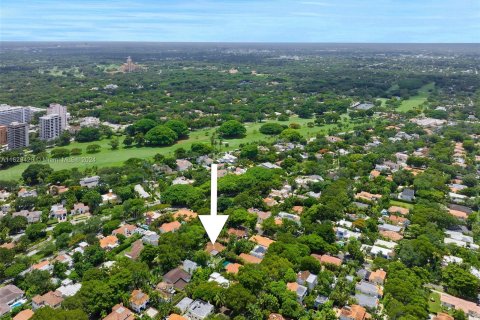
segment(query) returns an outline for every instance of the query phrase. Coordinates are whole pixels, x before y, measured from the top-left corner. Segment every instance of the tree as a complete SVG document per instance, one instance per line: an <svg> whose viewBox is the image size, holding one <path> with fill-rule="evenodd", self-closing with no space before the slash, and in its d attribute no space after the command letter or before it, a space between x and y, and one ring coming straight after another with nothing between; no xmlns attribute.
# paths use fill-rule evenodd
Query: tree
<svg viewBox="0 0 480 320"><path fill-rule="evenodd" d="M446 285L447 292L455 296L458 296L469 300L476 301L478 292L480 288L480 280L473 275L465 268L455 264L451 264L442 270L442 278Z"/></svg>
<svg viewBox="0 0 480 320"><path fill-rule="evenodd" d="M89 142L96 141L100 140L101 136L101 132L100 129L91 127L84 127L79 130L76 135L75 140L79 142Z"/></svg>
<svg viewBox="0 0 480 320"><path fill-rule="evenodd" d="M246 158L252 160L256 159L258 155L258 146L255 144L249 144L243 147L242 147L240 155L242 158Z"/></svg>
<svg viewBox="0 0 480 320"><path fill-rule="evenodd" d="M123 143L125 146L126 147L130 147L133 143L133 138L131 136L127 136L123 141Z"/></svg>
<svg viewBox="0 0 480 320"><path fill-rule="evenodd" d="M267 124L262 125L259 130L262 133L268 135L276 135L281 133L284 129L285 128L281 125L277 123L265 123Z"/></svg>
<svg viewBox="0 0 480 320"><path fill-rule="evenodd" d="M240 284L234 284L228 288L225 293L225 303L227 307L231 309L237 314L242 314L243 311L246 310L247 306L254 303L256 299L254 295L248 290Z"/></svg>
<svg viewBox="0 0 480 320"><path fill-rule="evenodd" d="M47 177L53 172L53 169L47 164L30 164L25 170L22 174L22 177L25 182L29 185L35 185L44 182Z"/></svg>
<svg viewBox="0 0 480 320"><path fill-rule="evenodd" d="M152 146L165 146L172 145L178 138L177 133L168 127L163 125L159 125L149 130L145 136L147 143Z"/></svg>
<svg viewBox="0 0 480 320"><path fill-rule="evenodd" d="M190 206L202 199L203 199L203 195L201 191L190 185L183 185L177 184L179 185L173 185L167 188L162 195L162 202L167 203L174 205L186 205Z"/></svg>
<svg viewBox="0 0 480 320"><path fill-rule="evenodd" d="M297 130L289 128L282 131L279 137L280 139L291 142L299 142L303 140L303 137Z"/></svg>
<svg viewBox="0 0 480 320"><path fill-rule="evenodd" d="M100 145L96 144L91 144L93 145L88 145L86 148L86 152L91 154L92 153L98 153L100 151L101 147Z"/></svg>
<svg viewBox="0 0 480 320"><path fill-rule="evenodd" d="M57 237L62 234L65 233L69 234L70 233L73 231L73 225L69 222L61 222L54 226L53 233L54 237Z"/></svg>
<svg viewBox="0 0 480 320"><path fill-rule="evenodd" d="M20 287L26 291L28 295L33 296L39 294L43 294L51 290L55 287L50 278L50 273L47 271L33 270L30 272L28 272L23 280L20 284Z"/></svg>
<svg viewBox="0 0 480 320"><path fill-rule="evenodd" d="M213 148L209 145L204 143L194 142L191 146L191 151L196 153L200 155L206 155L212 152L213 150Z"/></svg>
<svg viewBox="0 0 480 320"><path fill-rule="evenodd" d="M71 136L70 132L68 131L63 131L58 138L58 145L61 146L65 146L70 144Z"/></svg>
<svg viewBox="0 0 480 320"><path fill-rule="evenodd" d="M88 320L88 315L82 310L77 309L71 310L52 309L52 308L47 306L42 308L38 309L30 319L33 320Z"/></svg>
<svg viewBox="0 0 480 320"><path fill-rule="evenodd" d="M85 281L87 282L82 283L82 287L77 294L77 298L81 303L83 307L81 308L84 310L95 318L99 318L99 315L103 312L109 312L111 308L115 303L116 296L120 293L114 291L108 283L98 280Z"/></svg>
<svg viewBox="0 0 480 320"><path fill-rule="evenodd" d="M157 122L151 119L145 118L139 120L129 127L127 127L127 134L133 136L137 133L141 133L145 134L150 130L156 126L157 126Z"/></svg>
<svg viewBox="0 0 480 320"><path fill-rule="evenodd" d="M165 126L169 128L175 132L178 136L178 138L183 138L188 137L189 131L189 129L186 123L182 121L178 120L170 120L165 123Z"/></svg>
<svg viewBox="0 0 480 320"><path fill-rule="evenodd" d="M246 128L238 121L234 120L230 120L225 122L216 130L221 137L226 138L238 138L243 137L246 133Z"/></svg>
<svg viewBox="0 0 480 320"><path fill-rule="evenodd" d="M99 192L91 189L92 190L88 190L82 197L81 201L84 203L88 204L88 205L92 211L96 209L102 202L102 198Z"/></svg>
<svg viewBox="0 0 480 320"><path fill-rule="evenodd" d="M109 145L110 145L112 150L117 150L119 146L119 142L118 138L114 138L109 141Z"/></svg>
<svg viewBox="0 0 480 320"><path fill-rule="evenodd" d="M40 238L45 237L46 233L45 229L47 228L46 224L40 223L35 223L28 226L25 232L26 236L32 241L34 241Z"/></svg>

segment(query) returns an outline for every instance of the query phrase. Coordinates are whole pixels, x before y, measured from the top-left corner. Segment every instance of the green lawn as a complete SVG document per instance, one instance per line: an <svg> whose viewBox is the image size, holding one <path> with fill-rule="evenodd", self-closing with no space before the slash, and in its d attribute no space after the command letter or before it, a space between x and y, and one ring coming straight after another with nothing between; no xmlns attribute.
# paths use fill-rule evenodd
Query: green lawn
<svg viewBox="0 0 480 320"><path fill-rule="evenodd" d="M429 312L435 314L436 314L442 311L442 309L440 301L440 294L436 292L431 292L428 303L429 307Z"/></svg>
<svg viewBox="0 0 480 320"><path fill-rule="evenodd" d="M198 130L191 132L188 139L179 141L174 145L166 147L139 147L123 148L122 142L119 150L111 150L107 139L99 141L86 143L81 143L75 142L65 147L69 149L76 148L82 148L83 154L79 156L74 156L80 161L70 162L65 162L60 159L50 159L41 163L48 163L54 170L69 169L76 167L82 170L94 166L98 167L117 166L121 165L127 160L134 157L144 159L151 158L158 153L167 155L173 153L177 148L182 147L188 150L193 142L197 142L210 143L210 136L217 128L210 128ZM307 138L313 137L318 133L322 132L327 133L329 129L336 128L337 124L331 124L309 128L306 123L314 121L312 119L291 118L289 122L269 121L261 123L246 123L247 133L244 138L223 140L228 146L223 147L222 151L237 149L240 144L264 140L268 141L272 141L276 138L267 136L259 132L259 128L267 122L276 122L284 124L297 123L302 126L298 131ZM18 179L29 164L30 163L23 163L6 170L0 171L0 180L9 180ZM94 154L86 154L86 147L91 144L97 144L101 146L101 152ZM342 117L343 130L350 130L354 125L350 120L348 116L344 115ZM82 161L82 157L88 158L94 156L94 162Z"/></svg>
<svg viewBox="0 0 480 320"><path fill-rule="evenodd" d="M426 101L429 95L429 90L431 90L435 87L433 82L423 86L418 90L418 94L412 97L411 97L407 100L402 101L401 105L396 109L397 111L402 112L406 112L414 109L421 105L422 103Z"/></svg>
<svg viewBox="0 0 480 320"><path fill-rule="evenodd" d="M396 206L405 208L410 209L412 209L414 205L413 204L400 201L395 200L391 200L390 203L391 206Z"/></svg>

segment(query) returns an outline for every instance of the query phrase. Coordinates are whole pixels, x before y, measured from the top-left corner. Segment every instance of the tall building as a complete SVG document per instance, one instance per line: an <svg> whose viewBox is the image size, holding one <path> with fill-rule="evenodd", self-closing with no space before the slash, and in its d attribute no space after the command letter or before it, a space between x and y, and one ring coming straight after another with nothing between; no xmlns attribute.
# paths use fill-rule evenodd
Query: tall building
<svg viewBox="0 0 480 320"><path fill-rule="evenodd" d="M26 123L30 122L30 108L26 107L16 106L12 106L4 104L0 104L0 125L8 125L13 122Z"/></svg>
<svg viewBox="0 0 480 320"><path fill-rule="evenodd" d="M29 146L29 126L27 123L13 122L7 126L7 141L9 150L15 149L22 148Z"/></svg>
<svg viewBox="0 0 480 320"><path fill-rule="evenodd" d="M120 68L121 71L126 72L133 72L138 70L139 69L140 69L139 65L135 64L129 55L127 58L126 64L125 62Z"/></svg>
<svg viewBox="0 0 480 320"><path fill-rule="evenodd" d="M53 140L59 137L62 130L62 120L59 114L49 114L39 118L39 135L40 139L48 141Z"/></svg>
<svg viewBox="0 0 480 320"><path fill-rule="evenodd" d="M56 114L60 116L61 122L61 131L66 130L67 126L67 107L59 104L50 104L48 108L47 109L47 115Z"/></svg>
<svg viewBox="0 0 480 320"><path fill-rule="evenodd" d="M0 126L0 146L8 144L7 143L7 127L5 126Z"/></svg>

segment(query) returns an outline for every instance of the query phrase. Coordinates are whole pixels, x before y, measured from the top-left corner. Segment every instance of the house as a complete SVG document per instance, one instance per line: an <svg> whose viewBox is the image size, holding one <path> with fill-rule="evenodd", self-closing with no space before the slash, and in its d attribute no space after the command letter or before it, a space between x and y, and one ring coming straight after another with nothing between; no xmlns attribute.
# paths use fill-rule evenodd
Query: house
<svg viewBox="0 0 480 320"><path fill-rule="evenodd" d="M263 260L250 254L242 253L238 256L246 263L258 264Z"/></svg>
<svg viewBox="0 0 480 320"><path fill-rule="evenodd" d="M318 279L317 275L313 274L308 271L300 271L297 275L297 283L301 285L305 285L307 286L309 290L313 290L316 285L318 284Z"/></svg>
<svg viewBox="0 0 480 320"><path fill-rule="evenodd" d="M235 156L229 153L225 153L222 157L218 159L218 163L230 164L234 164L236 163L238 158Z"/></svg>
<svg viewBox="0 0 480 320"><path fill-rule="evenodd" d="M34 211L22 210L18 212L14 212L12 215L13 217L20 216L24 217L26 218L28 223L35 223L40 221L41 219L42 212L40 211Z"/></svg>
<svg viewBox="0 0 480 320"><path fill-rule="evenodd" d="M193 166L193 164L189 161L185 159L178 159L176 160L177 170L181 172L182 172L187 170Z"/></svg>
<svg viewBox="0 0 480 320"><path fill-rule="evenodd" d="M368 282L361 280L363 281L361 281L355 285L355 290L369 296L379 297L383 296L383 294L380 288L376 285L372 283Z"/></svg>
<svg viewBox="0 0 480 320"><path fill-rule="evenodd" d="M71 211L72 216L73 215L80 214L90 213L89 212L90 207L82 203L76 203Z"/></svg>
<svg viewBox="0 0 480 320"><path fill-rule="evenodd" d="M365 307L372 308L372 309L377 307L379 303L379 299L375 296L373 296L357 292L354 296L355 299L360 306Z"/></svg>
<svg viewBox="0 0 480 320"><path fill-rule="evenodd" d="M439 313L431 320L454 320L454 318L448 314L446 313Z"/></svg>
<svg viewBox="0 0 480 320"><path fill-rule="evenodd" d="M21 311L11 320L28 320L32 318L34 314L34 312L30 309L26 309Z"/></svg>
<svg viewBox="0 0 480 320"><path fill-rule="evenodd" d="M160 297L165 301L170 302L175 292L175 290L174 285L163 281L157 284L155 288L156 291L159 292Z"/></svg>
<svg viewBox="0 0 480 320"><path fill-rule="evenodd" d="M43 295L38 295L32 298L32 309L35 310L45 306L48 306L54 309L59 308L64 299L63 300L62 293L59 291L50 291Z"/></svg>
<svg viewBox="0 0 480 320"><path fill-rule="evenodd" d="M118 246L119 244L118 238L114 235L110 235L100 239L99 243L101 248L106 250L110 250Z"/></svg>
<svg viewBox="0 0 480 320"><path fill-rule="evenodd" d="M49 271L53 270L53 265L47 260L45 260L31 266L31 269L34 270L45 271Z"/></svg>
<svg viewBox="0 0 480 320"><path fill-rule="evenodd" d="M342 265L342 260L336 257L331 256L326 254L324 255L311 254L311 256L315 258L323 265L331 265L336 266L338 267Z"/></svg>
<svg viewBox="0 0 480 320"><path fill-rule="evenodd" d="M0 190L0 201L4 201L10 197L11 193L7 192L9 191L4 190Z"/></svg>
<svg viewBox="0 0 480 320"><path fill-rule="evenodd" d="M176 178L172 181L172 185L176 185L178 184L183 185L192 184L196 181L195 180L189 179L183 176L181 176Z"/></svg>
<svg viewBox="0 0 480 320"><path fill-rule="evenodd" d="M214 273L210 274L208 281L211 282L215 282L219 284L221 286L227 288L231 282L228 280L219 273L217 272L212 272Z"/></svg>
<svg viewBox="0 0 480 320"><path fill-rule="evenodd" d="M358 239L361 237L361 233L359 232L355 232L342 227L335 227L334 230L336 234L337 239L342 240L347 240L353 238Z"/></svg>
<svg viewBox="0 0 480 320"><path fill-rule="evenodd" d="M249 240L256 243L261 246L267 248L276 241L270 239L269 238L258 235L253 235Z"/></svg>
<svg viewBox="0 0 480 320"><path fill-rule="evenodd" d="M135 320L135 316L133 312L127 308L122 305L124 304L118 304L113 307L112 308L112 312L104 318L102 319L105 320Z"/></svg>
<svg viewBox="0 0 480 320"><path fill-rule="evenodd" d="M238 263L229 263L225 268L227 273L234 274L238 274L239 270L242 265Z"/></svg>
<svg viewBox="0 0 480 320"><path fill-rule="evenodd" d="M452 264L461 264L463 263L463 259L462 258L450 255L446 256L443 256L442 262L442 266L446 266Z"/></svg>
<svg viewBox="0 0 480 320"><path fill-rule="evenodd" d="M173 218L176 220L180 218L181 218L188 222L197 217L199 215L195 212L184 208L179 210L173 214Z"/></svg>
<svg viewBox="0 0 480 320"><path fill-rule="evenodd" d="M382 198L382 195L378 194L372 194L368 192L364 191L362 191L354 195L355 199L359 199L369 201L374 202Z"/></svg>
<svg viewBox="0 0 480 320"><path fill-rule="evenodd" d="M137 260L140 256L142 249L143 251L144 246L142 240L138 239L140 240L136 240L132 245L131 250L125 253L125 256L133 260Z"/></svg>
<svg viewBox="0 0 480 320"><path fill-rule="evenodd" d="M13 307L17 305L17 304L24 296L24 291L20 289L14 285L10 284L8 284L0 288L0 315L10 312Z"/></svg>
<svg viewBox="0 0 480 320"><path fill-rule="evenodd" d="M70 189L65 186L61 186L53 185L49 187L49 193L54 196L62 194L68 191Z"/></svg>
<svg viewBox="0 0 480 320"><path fill-rule="evenodd" d="M276 200L270 197L267 197L263 199L263 201L267 206L271 207L276 205L279 203Z"/></svg>
<svg viewBox="0 0 480 320"><path fill-rule="evenodd" d="M182 269L177 267L177 268L173 269L168 272L163 276L163 280L167 283L171 284L178 290L183 290L188 283L189 283L191 279L191 275L187 272Z"/></svg>
<svg viewBox="0 0 480 320"><path fill-rule="evenodd" d="M63 298L74 296L81 288L83 284L79 283L73 284L72 280L68 279L66 279L62 281L62 286L58 287L56 291L60 292Z"/></svg>
<svg viewBox="0 0 480 320"><path fill-rule="evenodd" d="M134 191L140 196L138 197L145 199L150 197L150 194L145 191L142 185L138 184L137 183L134 187Z"/></svg>
<svg viewBox="0 0 480 320"><path fill-rule="evenodd" d="M187 318L191 319L192 320L202 320L206 318L211 314L212 314L214 310L214 306L208 302L207 302L197 299L189 306L187 311L186 314Z"/></svg>
<svg viewBox="0 0 480 320"><path fill-rule="evenodd" d="M464 212L459 210L451 209L449 208L448 210L449 214L453 216L458 219L463 220L465 221L468 217L467 213Z"/></svg>
<svg viewBox="0 0 480 320"><path fill-rule="evenodd" d="M288 290L293 292L296 293L298 303L302 303L308 292L307 287L304 286L299 284L296 282L289 282L291 283L287 283L287 288Z"/></svg>
<svg viewBox="0 0 480 320"><path fill-rule="evenodd" d="M102 195L102 204L115 204L119 202L119 197L115 194L113 193L111 189L110 189L108 193Z"/></svg>
<svg viewBox="0 0 480 320"><path fill-rule="evenodd" d="M370 273L369 280L372 283L379 285L383 285L384 282L386 277L386 273L383 269L379 269L375 271Z"/></svg>
<svg viewBox="0 0 480 320"><path fill-rule="evenodd" d="M271 313L268 317L268 320L285 320L285 318L280 314L275 313Z"/></svg>
<svg viewBox="0 0 480 320"><path fill-rule="evenodd" d="M51 207L50 214L50 218L52 219L56 219L60 222L66 221L67 217L67 211L63 206L62 204L56 204Z"/></svg>
<svg viewBox="0 0 480 320"><path fill-rule="evenodd" d="M186 313L189 307L193 302L193 300L188 297L184 297L183 299L179 301L179 302L174 306L180 310L182 314Z"/></svg>
<svg viewBox="0 0 480 320"><path fill-rule="evenodd" d="M188 319L180 315L176 314L172 314L166 319L169 320L188 320Z"/></svg>
<svg viewBox="0 0 480 320"><path fill-rule="evenodd" d="M129 237L133 235L137 229L137 228L135 225L125 224L112 231L112 235L116 235L120 234L128 238Z"/></svg>
<svg viewBox="0 0 480 320"><path fill-rule="evenodd" d="M182 266L184 270L188 272L189 274L193 274L193 273L197 268L198 270L198 265L197 263L187 259L183 261L183 266Z"/></svg>
<svg viewBox="0 0 480 320"><path fill-rule="evenodd" d="M259 166L266 169L281 169L281 167L275 164L273 164L269 162L265 162L259 165Z"/></svg>
<svg viewBox="0 0 480 320"><path fill-rule="evenodd" d="M98 176L90 176L92 177L87 177L80 179L80 186L89 188L93 188L99 185L100 177Z"/></svg>
<svg viewBox="0 0 480 320"><path fill-rule="evenodd" d="M161 233L175 232L176 231L181 227L181 223L177 221L172 221L174 222L165 223L161 225L159 229Z"/></svg>
<svg viewBox="0 0 480 320"><path fill-rule="evenodd" d="M387 231L400 232L402 229L402 227L390 224L384 223L378 226L378 228L379 231Z"/></svg>
<svg viewBox="0 0 480 320"><path fill-rule="evenodd" d="M338 315L339 319L340 320L359 320L370 319L370 314L367 313L365 308L359 305L353 305L349 306L344 306L340 311Z"/></svg>
<svg viewBox="0 0 480 320"><path fill-rule="evenodd" d="M27 197L36 197L38 196L37 191L33 189L31 190L26 190L25 188L21 188L18 192L17 195L22 198Z"/></svg>
<svg viewBox="0 0 480 320"><path fill-rule="evenodd" d="M145 310L149 301L149 295L145 293L140 290L137 289L132 291L129 301L130 302L130 306L134 312L141 313L143 309L144 310Z"/></svg>
<svg viewBox="0 0 480 320"><path fill-rule="evenodd" d="M213 244L210 242L208 242L205 248L205 251L211 255L214 256L223 251L227 248L221 244L222 243L216 242Z"/></svg>
<svg viewBox="0 0 480 320"><path fill-rule="evenodd" d="M228 234L233 236L238 239L246 238L247 236L248 235L246 230L242 229L229 228L227 231Z"/></svg>
<svg viewBox="0 0 480 320"><path fill-rule="evenodd" d="M397 214L397 213L402 215L404 216L410 213L410 211L409 209L396 206L390 206L390 208L388 208L388 212L391 213Z"/></svg>
<svg viewBox="0 0 480 320"><path fill-rule="evenodd" d="M440 293L440 299L441 305L447 308L457 309L462 310L468 315L472 317L480 317L480 307L476 303L459 298L453 296L445 293Z"/></svg>
<svg viewBox="0 0 480 320"><path fill-rule="evenodd" d="M153 231L147 230L144 234L142 238L143 243L145 244L149 244L154 246L158 246L159 235L155 232Z"/></svg>
<svg viewBox="0 0 480 320"><path fill-rule="evenodd" d="M413 202L415 199L415 192L414 190L409 188L404 188L398 195L398 199L409 202Z"/></svg>

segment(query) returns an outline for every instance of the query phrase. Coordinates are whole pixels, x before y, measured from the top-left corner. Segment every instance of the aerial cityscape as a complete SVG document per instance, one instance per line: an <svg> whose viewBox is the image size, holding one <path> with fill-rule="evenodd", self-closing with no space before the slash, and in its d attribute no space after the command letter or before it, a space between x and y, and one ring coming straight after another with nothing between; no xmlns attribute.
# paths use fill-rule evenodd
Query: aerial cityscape
<svg viewBox="0 0 480 320"><path fill-rule="evenodd" d="M0 320L292 320L417 320L480 320L480 63L479 24L480 4L461 0L455 9L445 0L430 3L431 12L418 13L428 4L366 1L362 9L349 0L334 7L334 2L247 1L253 12L246 11L240 1L206 1L202 3L124 0L113 3L108 12L105 3L94 0L61 4L56 0L30 2L21 0L1 3L0 40ZM340 27L325 17L341 12L354 17L397 14L381 33L392 37L389 42L354 25ZM432 13L465 31L456 42L443 30L444 25ZM404 20L418 24L418 32L407 35L394 26ZM43 29L31 20L36 10L50 17ZM220 24L231 18L232 41L225 41ZM330 41L321 33L331 28L338 41ZM312 38L304 38L312 29L321 32ZM197 22L211 12L211 22ZM165 17L162 27L151 19ZM282 26L289 11L295 17ZM173 34L161 33L169 24ZM237 26L245 19L245 29ZM145 30L138 25L141 16Z"/></svg>

